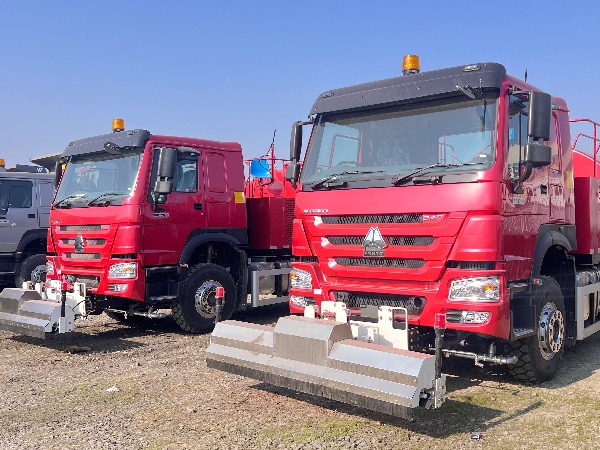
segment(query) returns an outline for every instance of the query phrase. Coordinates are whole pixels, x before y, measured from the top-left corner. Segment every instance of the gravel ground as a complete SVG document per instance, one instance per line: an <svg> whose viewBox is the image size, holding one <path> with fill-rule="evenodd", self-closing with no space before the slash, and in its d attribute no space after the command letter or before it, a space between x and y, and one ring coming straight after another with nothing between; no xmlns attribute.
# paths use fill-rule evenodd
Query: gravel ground
<svg viewBox="0 0 600 450"><path fill-rule="evenodd" d="M597 437L600 433L600 335L579 345L577 351L566 354L562 369L556 379L541 386L526 386L515 383L503 373L476 368L471 363L447 364L449 396L440 411L418 411L413 422L381 415L327 400L294 393L206 368L204 354L210 336L184 334L170 318L158 321L142 320L134 326L124 325L101 314L79 322L76 332L44 341L0 332L0 449L278 449L465 448L598 448ZM238 319L273 324L278 316L286 314L286 306L246 314ZM471 432L480 432L480 439L472 439Z"/></svg>

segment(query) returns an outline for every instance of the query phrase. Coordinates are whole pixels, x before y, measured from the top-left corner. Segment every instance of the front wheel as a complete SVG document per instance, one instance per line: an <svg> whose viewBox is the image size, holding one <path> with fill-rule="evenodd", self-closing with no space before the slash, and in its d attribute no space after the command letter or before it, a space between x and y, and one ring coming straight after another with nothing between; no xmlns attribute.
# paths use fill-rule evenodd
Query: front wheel
<svg viewBox="0 0 600 450"><path fill-rule="evenodd" d="M212 264L198 264L189 271L183 283L182 293L172 307L172 315L177 324L185 331L196 333L210 332L214 328L216 299L215 295L217 287L223 287L225 294L221 315L222 320L228 320L234 312L236 300L236 287L233 279L227 270L220 266Z"/></svg>
<svg viewBox="0 0 600 450"><path fill-rule="evenodd" d="M565 348L566 329L565 320L566 315L563 295L558 284L553 277L542 276L542 284L535 298L538 314L538 319L536 323L536 334L531 337L509 343L511 353L519 358L518 362L513 365L509 366L509 372L517 380L535 383L546 381L554 377L559 368L559 364Z"/></svg>
<svg viewBox="0 0 600 450"><path fill-rule="evenodd" d="M16 287L21 288L24 282L31 281L34 283L43 282L46 280L46 263L47 259L45 254L35 254L27 257L21 262L19 273L16 275L15 280Z"/></svg>

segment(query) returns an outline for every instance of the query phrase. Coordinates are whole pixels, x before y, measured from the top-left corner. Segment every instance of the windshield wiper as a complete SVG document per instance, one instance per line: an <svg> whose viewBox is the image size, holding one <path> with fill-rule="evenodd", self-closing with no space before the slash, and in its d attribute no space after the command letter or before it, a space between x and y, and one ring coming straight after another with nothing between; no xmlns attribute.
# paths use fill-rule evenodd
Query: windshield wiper
<svg viewBox="0 0 600 450"><path fill-rule="evenodd" d="M453 167L459 167L471 165L481 165L481 162L475 162L471 163L449 164L437 163L422 167L418 168L414 171L410 173L400 177L393 181L393 186L399 186L403 184L408 181L412 181L414 177L422 173L430 170L436 168L443 168L445 169Z"/></svg>
<svg viewBox="0 0 600 450"><path fill-rule="evenodd" d="M86 194L75 194L65 197L60 200L55 202L52 206L56 208L60 207L64 202L66 207L70 207L72 203L65 203L69 200L76 199L78 199L86 197Z"/></svg>
<svg viewBox="0 0 600 450"><path fill-rule="evenodd" d="M346 175L358 175L378 173L382 173L382 170L376 171L366 171L350 170L346 170L346 171L328 176L320 180L310 187L314 190L322 188L322 187L327 188L338 187L343 186L346 182L340 183L332 183L338 180L338 178L343 177Z"/></svg>
<svg viewBox="0 0 600 450"><path fill-rule="evenodd" d="M124 195L123 193L115 192L106 192L96 197L88 202L88 206L94 206L98 200L102 199L106 197L111 197ZM106 201L105 199L103 206L107 206L110 204L111 200L107 199Z"/></svg>

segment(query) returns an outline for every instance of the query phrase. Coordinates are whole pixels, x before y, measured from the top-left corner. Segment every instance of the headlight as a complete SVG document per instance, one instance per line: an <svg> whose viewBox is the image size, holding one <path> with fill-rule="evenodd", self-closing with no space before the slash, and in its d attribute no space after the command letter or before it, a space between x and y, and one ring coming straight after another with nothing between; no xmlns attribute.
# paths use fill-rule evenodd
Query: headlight
<svg viewBox="0 0 600 450"><path fill-rule="evenodd" d="M457 279L451 282L449 294L449 300L458 301L487 302L498 302L500 299L500 281L498 277L474 277L472 278Z"/></svg>
<svg viewBox="0 0 600 450"><path fill-rule="evenodd" d="M297 296L292 295L291 297L290 295L290 300L292 304L298 307L304 308L309 305L312 305L316 307L316 310L318 313L319 309L314 298L309 297Z"/></svg>
<svg viewBox="0 0 600 450"><path fill-rule="evenodd" d="M312 277L311 273L303 270L297 269L293 269L290 273L290 279L291 287L293 288L312 289Z"/></svg>
<svg viewBox="0 0 600 450"><path fill-rule="evenodd" d="M110 266L108 274L108 278L118 279L129 278L135 278L137 273L136 266L136 262L130 262L126 263L121 263L115 264Z"/></svg>
<svg viewBox="0 0 600 450"><path fill-rule="evenodd" d="M48 260L47 259L46 266L46 275L54 275L54 263Z"/></svg>

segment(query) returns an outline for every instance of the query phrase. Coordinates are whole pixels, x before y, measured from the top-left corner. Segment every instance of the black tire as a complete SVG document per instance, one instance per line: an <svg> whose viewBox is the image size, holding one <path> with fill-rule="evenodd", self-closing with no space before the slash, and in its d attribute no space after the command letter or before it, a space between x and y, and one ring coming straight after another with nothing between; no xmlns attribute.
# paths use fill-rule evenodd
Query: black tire
<svg viewBox="0 0 600 450"><path fill-rule="evenodd" d="M35 254L27 257L22 261L18 273L15 277L15 283L16 287L21 288L23 283L27 281L40 282L44 282L46 279L46 263L47 259L45 254Z"/></svg>
<svg viewBox="0 0 600 450"><path fill-rule="evenodd" d="M190 269L183 282L182 292L178 299L172 306L172 315L177 324L185 331L193 333L203 333L210 332L214 328L216 299L215 294L216 287L223 287L225 294L221 316L221 320L226 320L230 318L234 311L237 297L235 283L232 277L223 267L212 264L198 264Z"/></svg>
<svg viewBox="0 0 600 450"><path fill-rule="evenodd" d="M549 380L554 377L558 370L561 358L564 352L566 337L566 326L565 321L566 317L564 299L558 283L553 277L541 276L542 283L535 298L535 302L539 316L536 323L536 334L531 337L509 343L509 352L520 359L513 365L508 366L509 373L517 380L533 383L539 383Z"/></svg>

